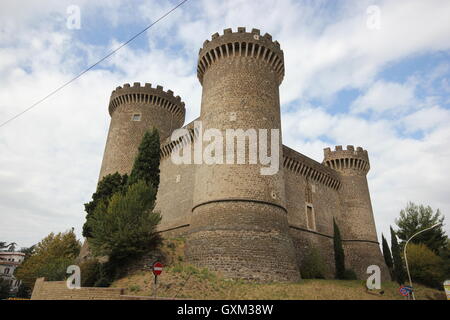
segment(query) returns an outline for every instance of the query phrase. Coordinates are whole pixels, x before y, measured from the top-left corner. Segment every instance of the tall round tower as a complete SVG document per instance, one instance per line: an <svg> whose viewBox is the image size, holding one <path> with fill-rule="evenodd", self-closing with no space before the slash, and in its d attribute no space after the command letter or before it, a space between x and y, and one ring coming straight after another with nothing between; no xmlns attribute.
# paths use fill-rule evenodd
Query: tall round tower
<svg viewBox="0 0 450 320"><path fill-rule="evenodd" d="M153 127L158 129L161 142L171 134L173 130L180 128L183 124L185 119L185 109L184 104L179 96L175 96L171 90L164 91L163 87L159 86L152 88L151 84L147 83L143 86L138 83L134 83L134 85L126 84L122 87L118 87L112 92L109 105L109 112L111 116L111 120L100 173L100 179L106 175L118 172L121 174L130 173L142 138L146 131Z"/></svg>
<svg viewBox="0 0 450 320"><path fill-rule="evenodd" d="M354 146L349 145L345 151L341 146L337 146L333 152L330 148L324 149L324 164L340 173L341 187L339 191L342 204L342 216L336 217L343 239L346 257L346 264L351 268L362 278L367 278L367 267L371 265L378 265L382 271L383 278L388 279L389 274L380 250L376 229L367 180L366 176L370 168L369 160L367 151L358 146L355 151Z"/></svg>
<svg viewBox="0 0 450 320"><path fill-rule="evenodd" d="M187 257L193 263L223 272L226 276L262 280L290 281L300 279L293 244L289 235L282 167L274 175L262 175L260 169L267 166L249 162L250 138L245 138L246 153L244 165L237 163L236 158L233 164L212 164L199 166L196 171L190 235L187 244ZM269 138L273 129L281 132L280 115L279 86L284 76L284 58L279 43L268 34L260 35L260 31L256 29L246 33L245 28L238 28L237 33L225 28L223 35L214 34L211 41L206 40L199 54L197 73L200 82L203 86L201 112L203 130L216 129L229 141L226 131L240 129L244 132L257 132L261 129L267 129ZM281 133L277 139L278 163L282 163ZM232 141L233 147L224 148L224 159L230 156L230 150L237 154L237 145ZM260 134L258 139L265 139ZM274 154L275 149L268 152Z"/></svg>

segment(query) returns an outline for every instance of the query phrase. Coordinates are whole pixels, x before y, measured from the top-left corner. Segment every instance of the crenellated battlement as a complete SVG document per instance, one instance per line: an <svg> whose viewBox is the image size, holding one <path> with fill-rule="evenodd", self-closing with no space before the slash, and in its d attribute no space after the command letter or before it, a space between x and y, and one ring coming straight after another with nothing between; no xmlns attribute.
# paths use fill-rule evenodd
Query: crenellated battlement
<svg viewBox="0 0 450 320"><path fill-rule="evenodd" d="M216 33L212 35L211 40L205 40L202 47L199 52L199 57L198 61L197 74L199 80L203 85L203 76L211 65L225 58L240 57L246 57L258 59L268 64L277 74L279 85L282 81L284 76L284 57L283 52L280 48L278 41L273 41L271 35L267 33L261 35L259 29L252 29L251 32L246 32L246 27L238 27L237 32L233 32L231 28L224 29L223 34Z"/></svg>
<svg viewBox="0 0 450 320"><path fill-rule="evenodd" d="M112 92L109 105L109 110L110 116L121 104L132 103L152 104L157 105L169 111L176 117L184 120L185 114L185 105L179 96L174 96L174 92L170 90L164 91L162 86L158 85L154 88L149 82L142 85L138 82L135 82L132 86L128 83L118 87Z"/></svg>
<svg viewBox="0 0 450 320"><path fill-rule="evenodd" d="M339 189L341 184L337 173L329 168L321 164L286 146L283 146L283 167L295 173L322 184L330 188L337 190Z"/></svg>
<svg viewBox="0 0 450 320"><path fill-rule="evenodd" d="M358 171L366 175L370 168L369 158L367 151L360 147L355 148L351 145L347 145L347 149L343 149L342 146L336 146L334 151L329 148L324 148L324 157L323 164L331 168L342 172L348 170Z"/></svg>

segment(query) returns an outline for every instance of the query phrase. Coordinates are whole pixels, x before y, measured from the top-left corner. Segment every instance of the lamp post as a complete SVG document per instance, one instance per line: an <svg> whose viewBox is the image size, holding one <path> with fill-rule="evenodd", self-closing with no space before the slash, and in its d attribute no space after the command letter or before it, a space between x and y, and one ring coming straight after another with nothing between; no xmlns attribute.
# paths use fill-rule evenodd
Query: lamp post
<svg viewBox="0 0 450 320"><path fill-rule="evenodd" d="M419 234L431 229L437 226L441 225L441 223L437 223L437 224L422 230L418 232L413 235L406 241L404 249L404 254L405 262L409 280L410 286L411 287L413 300L415 300L415 297L412 282L410 274L409 269L406 252L407 246L410 240L412 239Z"/></svg>

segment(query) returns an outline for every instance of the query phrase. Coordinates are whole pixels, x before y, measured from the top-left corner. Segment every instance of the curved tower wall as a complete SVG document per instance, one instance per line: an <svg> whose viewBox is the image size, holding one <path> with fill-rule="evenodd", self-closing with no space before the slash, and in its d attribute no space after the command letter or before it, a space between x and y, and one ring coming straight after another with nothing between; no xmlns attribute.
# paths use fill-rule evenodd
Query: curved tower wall
<svg viewBox="0 0 450 320"><path fill-rule="evenodd" d="M377 265L381 268L384 279L388 279L388 272L379 246L369 190L366 176L370 168L368 153L360 147L355 148L349 145L345 151L341 146L337 146L333 152L330 148L324 149L324 164L340 173L341 186L339 190L342 206L342 212L340 217L336 217L344 242L347 268L351 268L363 279L368 278L367 267L371 265Z"/></svg>
<svg viewBox="0 0 450 320"><path fill-rule="evenodd" d="M164 91L162 86L153 87L148 83L143 86L138 83L134 83L133 87L127 84L114 90L111 95L109 107L109 112L111 116L111 120L101 168L99 180L106 175L118 172L121 174L130 173L141 142L142 138L146 131L153 127L157 128L159 132L161 142L171 134L173 130L179 128L183 125L185 117L185 107L179 96L174 96L172 90Z"/></svg>
<svg viewBox="0 0 450 320"><path fill-rule="evenodd" d="M293 244L289 234L287 216L282 163L282 145L280 132L279 151L279 171L273 175L261 175L260 168L265 167L259 164L250 164L247 156L245 164L216 164L199 166L196 171L191 226L191 233L188 239L187 252L188 259L195 264L223 272L227 277L278 281L297 280L299 276ZM217 129L226 137L225 130L230 129L254 130L265 129L277 129L281 131L280 118L279 87L284 75L284 66L283 53L278 43L273 41L269 34L261 36L259 30L254 29L249 33L243 28L238 28L238 32L233 33L230 29L224 30L224 35L214 34L211 41L206 40L199 54L198 69L198 77L203 86L201 116L203 130L212 128Z"/></svg>

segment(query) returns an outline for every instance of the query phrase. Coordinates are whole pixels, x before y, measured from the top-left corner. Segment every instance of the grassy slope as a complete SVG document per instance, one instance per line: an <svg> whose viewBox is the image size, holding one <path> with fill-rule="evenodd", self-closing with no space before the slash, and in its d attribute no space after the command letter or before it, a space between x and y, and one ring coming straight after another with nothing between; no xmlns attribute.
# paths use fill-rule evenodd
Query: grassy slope
<svg viewBox="0 0 450 320"><path fill-rule="evenodd" d="M169 263L158 280L158 296L171 298L212 299L334 299L364 300L404 299L398 292L398 284L391 282L381 284L384 295L379 295L377 291L370 293L366 292L364 282L359 280L354 281L332 280L302 280L297 283L280 283L258 284L250 282L223 279L222 275L211 272L206 269L199 269L184 263L184 241L180 239L165 240L162 250L168 258ZM127 288L127 294L143 296L152 295L153 291L153 273L146 271L140 271L114 282L112 287ZM445 299L445 293L422 286L416 285L416 299Z"/></svg>

